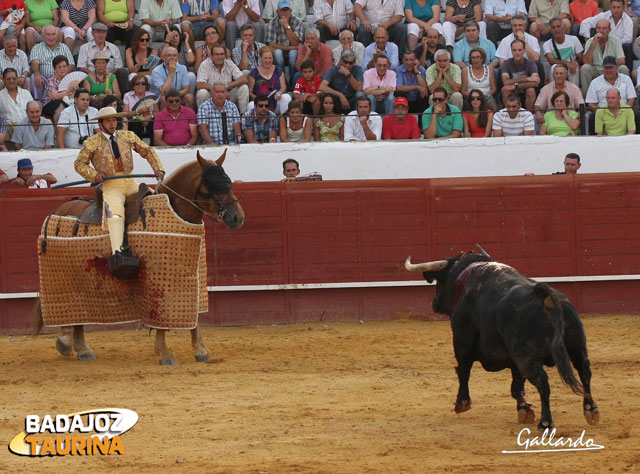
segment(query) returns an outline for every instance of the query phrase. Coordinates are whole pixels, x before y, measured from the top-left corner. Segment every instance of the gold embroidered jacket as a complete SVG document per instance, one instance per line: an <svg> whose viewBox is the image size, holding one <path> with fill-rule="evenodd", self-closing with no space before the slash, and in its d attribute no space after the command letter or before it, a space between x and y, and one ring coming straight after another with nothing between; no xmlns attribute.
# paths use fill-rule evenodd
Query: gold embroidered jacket
<svg viewBox="0 0 640 474"><path fill-rule="evenodd" d="M112 176L118 173L130 174L133 170L133 162L132 149L148 161L154 171L164 170L161 162L155 151L134 133L129 131L117 130L116 135L116 141L122 158L117 159L113 157L110 145L103 133L98 133L86 139L74 164L75 170L86 179L94 183L96 174L100 173L104 176Z"/></svg>

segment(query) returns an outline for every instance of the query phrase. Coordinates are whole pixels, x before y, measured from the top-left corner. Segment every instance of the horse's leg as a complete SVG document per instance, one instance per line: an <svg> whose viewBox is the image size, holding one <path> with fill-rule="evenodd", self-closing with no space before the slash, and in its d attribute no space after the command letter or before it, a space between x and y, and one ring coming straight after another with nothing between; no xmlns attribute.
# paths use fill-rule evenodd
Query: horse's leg
<svg viewBox="0 0 640 474"><path fill-rule="evenodd" d="M162 329L156 329L155 346L155 352L159 357L159 361L160 365L168 365L173 366L177 365L176 359L174 354L167 347L165 341L165 336L166 330Z"/></svg>
<svg viewBox="0 0 640 474"><path fill-rule="evenodd" d="M204 343L201 332L200 327L198 322L195 328L190 331L191 333L192 346L193 346L195 353L195 357L197 362L207 362L210 358L210 353L205 344Z"/></svg>
<svg viewBox="0 0 640 474"><path fill-rule="evenodd" d="M61 329L61 334L57 337L56 344L56 348L61 354L66 356L70 355L72 351L73 341L73 335L74 331L73 326L62 326Z"/></svg>
<svg viewBox="0 0 640 474"><path fill-rule="evenodd" d="M74 328L74 339L73 346L74 350L78 353L79 360L95 360L96 358L94 352L86 343L84 339L84 329L83 325L75 325Z"/></svg>

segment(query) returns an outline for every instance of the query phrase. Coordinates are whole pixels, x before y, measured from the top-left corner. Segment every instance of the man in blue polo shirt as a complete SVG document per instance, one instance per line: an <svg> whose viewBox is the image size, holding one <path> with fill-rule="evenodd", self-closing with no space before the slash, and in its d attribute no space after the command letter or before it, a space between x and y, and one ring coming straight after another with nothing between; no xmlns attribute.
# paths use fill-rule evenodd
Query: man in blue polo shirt
<svg viewBox="0 0 640 474"><path fill-rule="evenodd" d="M463 121L461 112L459 108L453 105L448 105L448 93L444 88L440 87L435 89L433 96L433 105L425 110L422 118L424 137L428 139L437 138L447 139L448 138L458 138L462 136L463 126Z"/></svg>
<svg viewBox="0 0 640 474"><path fill-rule="evenodd" d="M453 57L454 63L461 67L464 65L471 65L469 55L471 50L475 48L480 48L484 50L486 55L485 65L490 65L492 62L494 67L498 65L498 60L496 56L496 49L493 43L489 39L479 37L479 24L472 20L465 23L465 37L454 44Z"/></svg>
<svg viewBox="0 0 640 474"><path fill-rule="evenodd" d="M186 107L193 108L195 101L194 95L190 93L190 88L187 67L178 63L178 53L176 49L172 47L164 47L162 54L163 64L155 67L151 75L150 85L152 94L161 95L160 108L163 110L166 104L164 95L171 89L175 89L179 92L182 104Z"/></svg>
<svg viewBox="0 0 640 474"><path fill-rule="evenodd" d="M404 97L408 100L409 113L422 113L428 104L427 98L428 92L425 76L425 68L420 66L415 54L413 51L405 51L403 55L403 64L396 68L396 87L395 96L400 97Z"/></svg>

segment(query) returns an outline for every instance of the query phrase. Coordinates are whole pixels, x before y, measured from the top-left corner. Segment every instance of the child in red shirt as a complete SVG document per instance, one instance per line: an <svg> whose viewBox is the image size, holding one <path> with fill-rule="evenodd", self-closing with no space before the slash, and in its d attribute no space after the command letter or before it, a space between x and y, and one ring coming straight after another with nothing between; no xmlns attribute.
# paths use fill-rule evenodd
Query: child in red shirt
<svg viewBox="0 0 640 474"><path fill-rule="evenodd" d="M315 75L315 66L312 60L305 60L300 66L303 77L297 80L294 89L293 98L303 103L303 113L309 115L319 115L321 105L319 95L319 88L322 81L321 77Z"/></svg>

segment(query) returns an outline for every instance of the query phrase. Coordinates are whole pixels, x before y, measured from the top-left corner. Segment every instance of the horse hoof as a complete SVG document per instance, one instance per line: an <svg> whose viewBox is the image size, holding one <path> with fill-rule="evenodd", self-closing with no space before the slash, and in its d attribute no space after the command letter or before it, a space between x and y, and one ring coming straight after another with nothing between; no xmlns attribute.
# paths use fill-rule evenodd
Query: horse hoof
<svg viewBox="0 0 640 474"><path fill-rule="evenodd" d="M535 413L533 409L529 408L522 408L518 410L518 423L521 424L533 424L535 421Z"/></svg>
<svg viewBox="0 0 640 474"><path fill-rule="evenodd" d="M159 360L160 365L167 366L176 366L178 365L176 361L169 357L162 359Z"/></svg>
<svg viewBox="0 0 640 474"><path fill-rule="evenodd" d="M72 351L72 347L65 344L59 339L57 339L56 342L56 348L60 354L66 356L70 355Z"/></svg>
<svg viewBox="0 0 640 474"><path fill-rule="evenodd" d="M471 409L471 402L467 400L465 400L461 402L456 402L455 407L455 413L457 414L465 412Z"/></svg>
<svg viewBox="0 0 640 474"><path fill-rule="evenodd" d="M599 423L599 411L597 407L594 407L588 410L585 409L584 414L586 420L589 425L595 425Z"/></svg>
<svg viewBox="0 0 640 474"><path fill-rule="evenodd" d="M80 360L87 361L91 361L96 360L96 357L94 353L92 352L86 352L84 353L79 353L78 355L78 359Z"/></svg>
<svg viewBox="0 0 640 474"><path fill-rule="evenodd" d="M208 354L198 354L200 355L196 355L195 358L197 362L206 362L210 360L210 358Z"/></svg>
<svg viewBox="0 0 640 474"><path fill-rule="evenodd" d="M550 430L554 428L554 424L547 421L542 422L542 420L538 425L538 431L541 435L542 434L547 430Z"/></svg>

